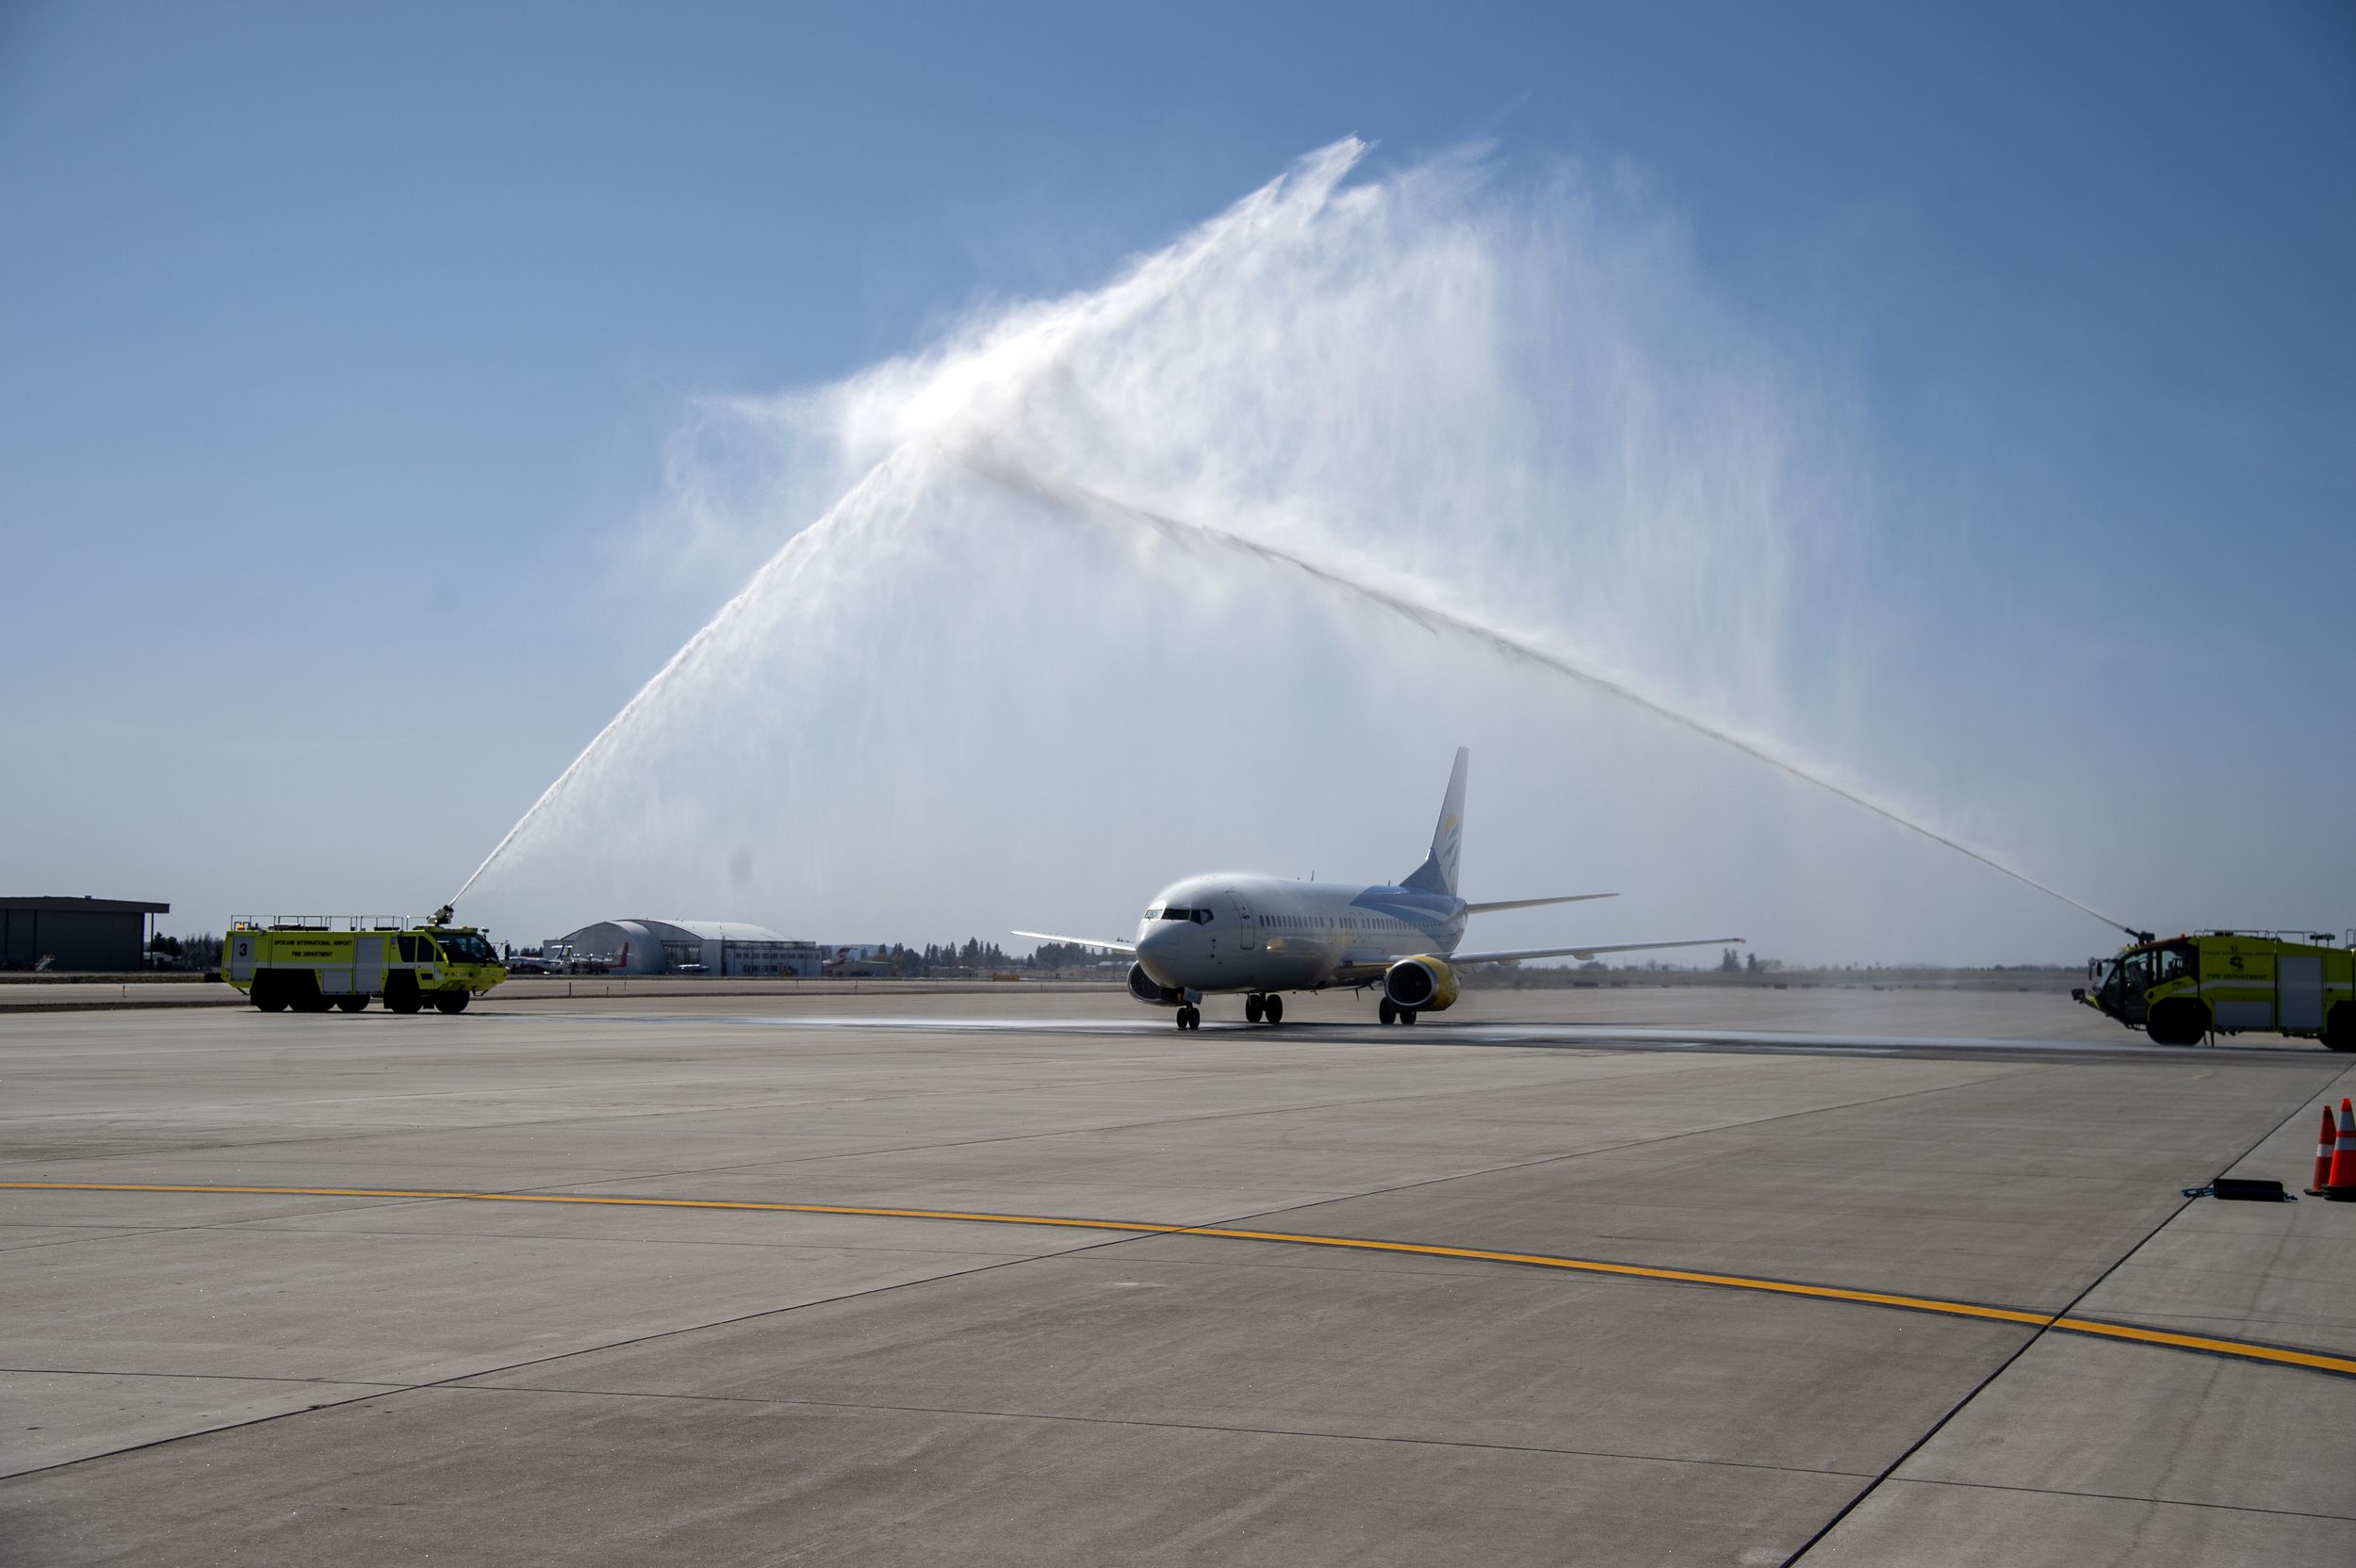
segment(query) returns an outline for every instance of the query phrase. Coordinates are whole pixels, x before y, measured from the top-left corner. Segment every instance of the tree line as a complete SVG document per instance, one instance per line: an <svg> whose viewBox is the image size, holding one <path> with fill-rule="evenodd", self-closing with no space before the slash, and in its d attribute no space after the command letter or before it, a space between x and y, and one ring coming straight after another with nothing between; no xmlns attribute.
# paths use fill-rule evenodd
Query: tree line
<svg viewBox="0 0 2356 1568"><path fill-rule="evenodd" d="M1028 956L1011 956L997 942L970 938L962 942L927 943L919 948L894 942L864 962L886 965L893 976L916 978L976 972L1044 972L1094 966L1105 958L1100 952L1075 943L1043 942ZM151 965L157 968L217 969L221 961L222 939L218 934L206 933L174 937L157 933L147 943Z"/></svg>
<svg viewBox="0 0 2356 1568"><path fill-rule="evenodd" d="M150 938L147 948L151 968L215 970L220 965L223 943L219 934L207 933L172 937L158 933Z"/></svg>
<svg viewBox="0 0 2356 1568"><path fill-rule="evenodd" d="M963 942L928 943L918 949L895 942L868 961L889 963L892 975L912 978L973 972L1052 971L1073 967L1091 967L1104 960L1103 953L1075 943L1043 942L1030 955L1019 957L1008 955L997 942L970 938Z"/></svg>

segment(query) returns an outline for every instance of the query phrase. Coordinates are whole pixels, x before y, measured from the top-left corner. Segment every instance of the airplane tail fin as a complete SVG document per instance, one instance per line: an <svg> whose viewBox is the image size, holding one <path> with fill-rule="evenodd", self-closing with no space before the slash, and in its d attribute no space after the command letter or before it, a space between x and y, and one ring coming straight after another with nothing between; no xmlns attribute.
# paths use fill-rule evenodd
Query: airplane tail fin
<svg viewBox="0 0 2356 1568"><path fill-rule="evenodd" d="M1456 895L1457 890L1468 748L1458 748L1429 856L1400 885L1410 890Z"/></svg>

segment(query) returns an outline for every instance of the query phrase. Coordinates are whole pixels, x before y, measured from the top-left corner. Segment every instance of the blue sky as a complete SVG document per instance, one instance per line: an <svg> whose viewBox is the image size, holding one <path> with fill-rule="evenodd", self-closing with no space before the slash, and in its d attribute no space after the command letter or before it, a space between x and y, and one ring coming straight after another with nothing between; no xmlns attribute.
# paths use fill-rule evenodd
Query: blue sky
<svg viewBox="0 0 2356 1568"><path fill-rule="evenodd" d="M1873 525L1856 555L1875 615L1864 657L1951 726L1884 714L1911 738L1886 764L1908 793L2083 824L2122 815L2141 825L2103 843L2113 861L2224 799L2250 802L2237 865L2202 884L2228 918L2349 922L2348 727L2322 710L2356 653L2356 24L2340 5L1992 7L1936 19L1882 7L14 6L0 25L0 620L12 649L0 890L172 898L198 926L287 902L430 905L726 594L716 580L648 580L636 545L695 399L822 384L922 345L990 302L1088 287L1341 135L1369 138L1377 170L1485 139L1509 175L1572 158L1672 217L1714 301L1851 412ZM2010 739L2048 792L2032 802L1963 779ZM349 801L380 791L426 805L352 846ZM1952 953L2021 956L1975 927ZM2148 867L2115 885L2150 900Z"/></svg>

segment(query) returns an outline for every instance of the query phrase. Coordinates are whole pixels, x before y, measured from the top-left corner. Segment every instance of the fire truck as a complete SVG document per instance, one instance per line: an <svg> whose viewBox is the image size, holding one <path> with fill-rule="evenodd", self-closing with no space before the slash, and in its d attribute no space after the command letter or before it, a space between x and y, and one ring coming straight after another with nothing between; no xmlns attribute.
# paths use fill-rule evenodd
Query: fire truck
<svg viewBox="0 0 2356 1568"><path fill-rule="evenodd" d="M429 1004L447 1015L464 1011L472 996L488 991L507 976L497 954L479 929L450 924L451 912L447 906L426 923L399 917L278 918L267 923L237 921L224 936L221 976L265 1012L362 1011L377 997L395 1014L416 1014Z"/></svg>
<svg viewBox="0 0 2356 1568"><path fill-rule="evenodd" d="M2148 934L2112 957L2090 960L2087 987L2073 990L2072 998L2166 1045L2190 1045L2216 1034L2261 1031L2319 1039L2335 1052L2356 1052L2356 988L2351 983L2356 953L2331 933L2241 932L2219 930L2159 939Z"/></svg>

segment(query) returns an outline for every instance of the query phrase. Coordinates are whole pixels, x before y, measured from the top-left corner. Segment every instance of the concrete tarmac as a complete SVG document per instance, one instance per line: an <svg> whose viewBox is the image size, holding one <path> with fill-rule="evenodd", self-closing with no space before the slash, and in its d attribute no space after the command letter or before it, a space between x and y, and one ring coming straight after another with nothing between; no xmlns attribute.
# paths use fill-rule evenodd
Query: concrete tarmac
<svg viewBox="0 0 2356 1568"><path fill-rule="evenodd" d="M2319 1105L2356 1091L2356 1061L2280 1038L2164 1051L2046 993L1706 990L1481 992L1411 1029L1374 1027L1363 998L1300 999L1282 1030L1243 1027L1230 1001L1196 1034L1114 995L1008 988L944 995L558 997L500 992L459 1018L143 1011L0 1016L0 1562L910 1563L2331 1563L2356 1562L2356 1204L2187 1201L2177 1190L2228 1172L2307 1184Z"/></svg>

